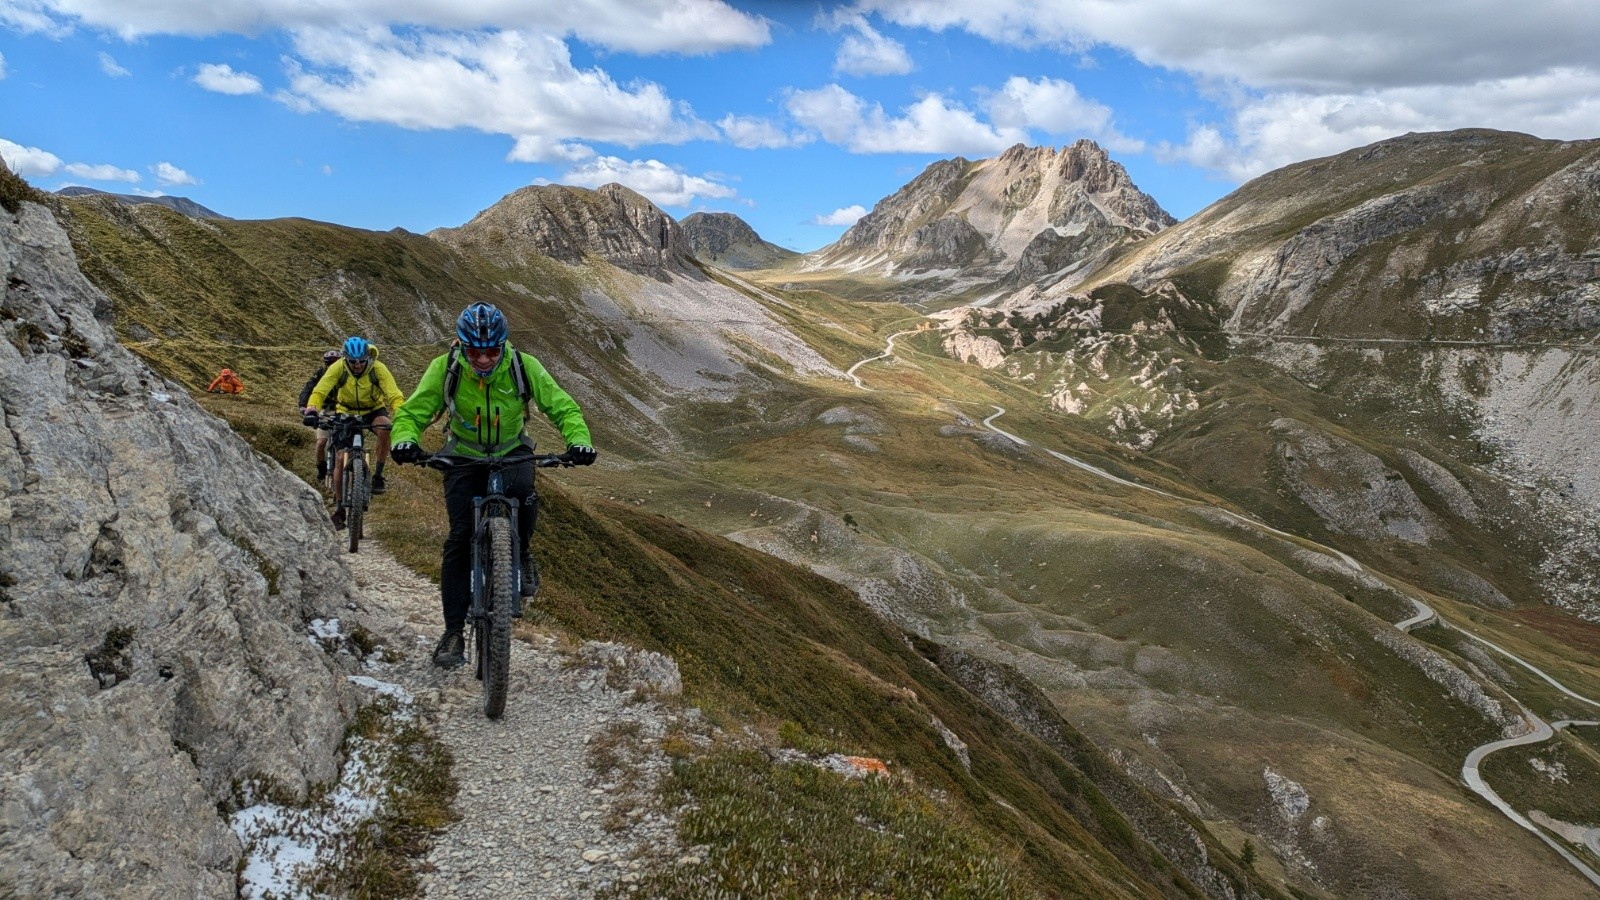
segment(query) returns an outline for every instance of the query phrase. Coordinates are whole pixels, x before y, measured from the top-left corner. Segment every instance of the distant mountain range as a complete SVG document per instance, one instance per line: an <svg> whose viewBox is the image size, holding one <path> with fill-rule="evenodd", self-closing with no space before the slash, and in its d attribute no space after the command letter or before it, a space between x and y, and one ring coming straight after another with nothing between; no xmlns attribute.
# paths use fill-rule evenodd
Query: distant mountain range
<svg viewBox="0 0 1600 900"><path fill-rule="evenodd" d="M55 192L58 196L71 197L82 197L99 196L130 204L153 204L163 206L190 217L209 219L230 219L187 198L165 195L152 197L148 196L112 193L82 186L68 186Z"/></svg>

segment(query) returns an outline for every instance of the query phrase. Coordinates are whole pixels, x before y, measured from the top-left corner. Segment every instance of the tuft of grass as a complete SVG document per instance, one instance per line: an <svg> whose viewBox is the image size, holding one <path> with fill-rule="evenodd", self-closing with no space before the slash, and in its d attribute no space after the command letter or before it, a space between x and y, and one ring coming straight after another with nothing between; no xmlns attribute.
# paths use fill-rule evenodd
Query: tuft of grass
<svg viewBox="0 0 1600 900"><path fill-rule="evenodd" d="M675 861L648 875L638 889L643 896L666 898L825 896L891 898L929 897L1008 898L1033 895L1038 891L1019 874L1018 862L948 804L942 804L908 782L887 778L852 779L808 764L777 764L756 750L723 751L696 761L677 761L663 788L667 802L681 808L680 843L707 848L700 863ZM625 896L624 889L614 888L607 896Z"/></svg>
<svg viewBox="0 0 1600 900"><path fill-rule="evenodd" d="M25 180L11 171L4 163L0 161L0 206L13 215L21 209L21 203L25 201L41 203L45 201L44 195Z"/></svg>
<svg viewBox="0 0 1600 900"><path fill-rule="evenodd" d="M337 866L319 877L313 887L321 894L369 900L421 896L415 862L427 853L435 836L459 817L451 806L459 786L452 772L453 758L441 741L415 715L397 716L394 701L384 698L361 709L347 730L346 744L358 737L383 746L382 777L386 783L380 814L360 827L337 856Z"/></svg>

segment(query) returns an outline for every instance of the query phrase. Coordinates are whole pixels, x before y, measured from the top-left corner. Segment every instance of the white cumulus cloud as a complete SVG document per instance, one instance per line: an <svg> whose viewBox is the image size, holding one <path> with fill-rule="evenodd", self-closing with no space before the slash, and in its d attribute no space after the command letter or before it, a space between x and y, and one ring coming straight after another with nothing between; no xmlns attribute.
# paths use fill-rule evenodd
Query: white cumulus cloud
<svg viewBox="0 0 1600 900"><path fill-rule="evenodd" d="M1201 123L1192 128L1185 144L1158 146L1157 159L1189 162L1239 182L1294 162L1330 155L1407 132L1423 132L1482 126L1492 120L1497 128L1547 137L1577 139L1593 137L1600 122L1600 73L1553 73L1539 78L1504 79L1457 87L1416 87L1350 94L1273 93L1242 103L1225 123Z"/></svg>
<svg viewBox="0 0 1600 900"><path fill-rule="evenodd" d="M117 78L129 77L132 73L127 69L119 64L110 54L102 51L98 55L99 64L103 73L110 77Z"/></svg>
<svg viewBox="0 0 1600 900"><path fill-rule="evenodd" d="M0 53L0 79L4 79L6 76L6 67L4 55Z"/></svg>
<svg viewBox="0 0 1600 900"><path fill-rule="evenodd" d="M206 90L229 95L246 95L260 93L263 85L258 77L246 72L235 71L230 65L208 63L199 65L197 75L193 78L193 82Z"/></svg>
<svg viewBox="0 0 1600 900"><path fill-rule="evenodd" d="M856 204L838 209L830 213L818 215L812 219L811 224L826 226L850 226L868 213L862 205Z"/></svg>
<svg viewBox="0 0 1600 900"><path fill-rule="evenodd" d="M852 16L847 19L851 32L843 38L835 58L834 72L860 76L885 75L899 75L912 72L914 65L904 46L896 40L883 35L869 25L864 17Z"/></svg>
<svg viewBox="0 0 1600 900"><path fill-rule="evenodd" d="M531 162L581 160L594 154L582 141L604 141L631 147L649 143L674 143L717 134L655 83L643 82L622 86L600 69L577 69L564 42L548 35L508 31L474 34L399 34L389 31L307 30L295 35L295 47L309 67L291 66L289 97L306 107L327 110L350 120L382 122L416 130L469 128L514 138L510 159Z"/></svg>
<svg viewBox="0 0 1600 900"><path fill-rule="evenodd" d="M70 163L63 168L67 173L80 178L96 181L113 181L131 183L137 183L141 181L141 177L137 172L107 164L98 164Z"/></svg>
<svg viewBox="0 0 1600 900"><path fill-rule="evenodd" d="M777 124L767 119L729 114L717 122L717 126L729 142L742 149L777 148L800 146L810 141L810 137L802 133L785 131Z"/></svg>
<svg viewBox="0 0 1600 900"><path fill-rule="evenodd" d="M0 156L13 173L26 177L47 177L53 175L63 167L63 161L54 154L36 147L24 146L5 139L0 139Z"/></svg>
<svg viewBox="0 0 1600 900"><path fill-rule="evenodd" d="M157 180L160 184L171 186L184 185L199 185L199 181L186 171L166 161L161 161L150 168L155 175Z"/></svg>
<svg viewBox="0 0 1600 900"><path fill-rule="evenodd" d="M864 100L834 83L817 89L791 92L785 105L790 115L804 127L815 130L827 141L859 153L922 152L984 155L998 152L1011 145L1029 141L1026 131L1017 127L1000 127L980 121L973 112L934 93L903 109L898 117L887 114L881 104Z"/></svg>
<svg viewBox="0 0 1600 900"><path fill-rule="evenodd" d="M989 95L987 104L991 122L998 127L1038 130L1056 135L1093 137L1115 152L1135 153L1144 151L1144 142L1122 134L1113 124L1113 113L1110 107L1082 96L1071 82L1045 77L1035 81L1013 76L998 90Z"/></svg>
<svg viewBox="0 0 1600 900"><path fill-rule="evenodd" d="M209 0L200 4L191 0L13 0L0 3L0 20L22 31L59 31L79 25L114 31L126 39L153 34L209 35L227 33L254 35L265 31L331 28L378 29L401 25L455 32L504 29L532 30L558 37L570 36L607 49L627 52L699 54L762 46L771 41L770 26L765 18L738 10L721 0L563 0L554 3L519 0Z"/></svg>
<svg viewBox="0 0 1600 900"><path fill-rule="evenodd" d="M1006 46L1058 48L1085 55L1104 47L1126 52L1146 65L1188 74L1224 108L1221 120L1196 122L1185 144L1158 147L1159 159L1187 161L1237 180L1295 161L1336 152L1410 131L1479 127L1528 132L1546 138L1590 138L1600 131L1595 86L1600 76L1600 3L1559 0L1520 0L1513 9L1500 0L1307 0L1295 3L1261 0L1208 4L1182 0L1140 0L1120 3L1086 0L856 0L854 15L875 15L900 26L933 30L960 29Z"/></svg>
<svg viewBox="0 0 1600 900"><path fill-rule="evenodd" d="M560 181L564 184L593 188L615 182L628 187L660 206L686 207L697 198L724 199L737 196L733 188L706 177L694 176L654 159L629 161L613 156L601 156L568 170Z"/></svg>

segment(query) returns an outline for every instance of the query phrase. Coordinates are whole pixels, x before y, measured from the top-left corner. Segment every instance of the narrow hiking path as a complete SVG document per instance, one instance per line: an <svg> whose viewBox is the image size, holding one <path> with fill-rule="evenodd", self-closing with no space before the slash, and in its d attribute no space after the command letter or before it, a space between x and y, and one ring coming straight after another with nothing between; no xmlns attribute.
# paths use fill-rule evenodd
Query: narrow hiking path
<svg viewBox="0 0 1600 900"><path fill-rule="evenodd" d="M645 809L668 762L656 746L675 714L651 702L639 702L624 684L637 655L615 645L562 643L552 634L513 640L510 687L505 716L492 722L483 716L480 686L469 665L449 672L431 665L431 650L442 626L437 586L404 567L376 542L366 542L359 554L345 556L366 603L386 608L402 620L403 660L368 674L403 687L435 714L431 725L454 757L453 773L460 788L453 807L462 817L439 834L421 866L425 897L584 898L614 883L630 884L651 858L674 852L675 821ZM632 764L600 774L590 763L600 754Z"/></svg>

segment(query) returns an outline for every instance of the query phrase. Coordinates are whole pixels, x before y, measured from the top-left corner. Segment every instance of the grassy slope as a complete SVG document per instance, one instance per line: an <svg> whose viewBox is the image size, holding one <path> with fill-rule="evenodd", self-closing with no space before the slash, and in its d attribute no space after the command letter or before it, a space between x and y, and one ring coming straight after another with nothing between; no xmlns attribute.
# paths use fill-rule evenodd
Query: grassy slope
<svg viewBox="0 0 1600 900"><path fill-rule="evenodd" d="M865 608L851 592L819 576L627 503L584 497L546 479L535 551L543 566L543 602L556 621L584 638L621 640L674 655L680 666L689 696L732 729L750 723L771 734L785 723L838 749L887 759L940 796L979 831L978 841L1017 856L1027 892L1079 897L1196 896L1197 891L1128 826L1101 789L1139 793L1149 809L1165 808L1131 784L1093 745L1060 719L1054 722L1071 757L1020 732L939 669L937 644L915 642ZM437 477L413 469L391 470L391 490L374 509L375 531L403 561L436 577L443 526ZM212 408L227 415L255 445L306 475L310 466L304 436L287 417L271 423L272 412L221 398L204 398ZM934 729L935 717L966 740L972 768L965 769ZM1236 862L1214 848L1212 861L1237 880L1246 877Z"/></svg>
<svg viewBox="0 0 1600 900"><path fill-rule="evenodd" d="M1434 832L1507 827L1461 792L1453 775L1469 747L1495 736L1495 728L1371 637L1410 613L1402 600L1307 566L1293 555L1307 547L1193 517L1181 505L1106 484L1035 454L1007 456L967 431L938 435L955 421L926 398L954 395L976 418L984 398L1011 408L1002 426L1176 493L1195 495L1147 459L1136 459L1044 412L1001 381L907 352L896 363L862 371L877 394L843 393L798 404L786 427L749 423L728 457L703 471L707 480L656 483L649 502L717 530L732 530L767 503L754 525L775 519L767 494L800 500L935 561L947 580L965 587L971 609L939 609L930 618L949 640L974 632L990 654L1013 662L1101 738L1192 778L1194 792L1261 835L1274 833L1260 772L1269 765L1305 783L1346 833L1341 859L1352 873L1347 890L1371 878L1404 882L1425 894L1441 872L1451 885L1493 885L1540 868L1540 849L1512 840L1488 865L1461 867L1441 851ZM884 421L877 454L841 442L843 429L816 421L834 402ZM1402 845L1419 866L1395 866L1387 846ZM814 564L840 565L838 548L821 547ZM1243 440L1260 441L1255 429L1223 419ZM1232 453L1217 458L1246 471L1249 456ZM1541 660L1563 653L1553 642ZM1356 778L1350 760L1367 761Z"/></svg>
<svg viewBox="0 0 1600 900"><path fill-rule="evenodd" d="M735 531L764 492L806 502L835 517L851 512L864 535L922 549L940 575L976 601L968 615L982 644L1049 688L1053 699L1095 728L1098 739L1133 752L1149 752L1142 728L1151 715L1164 723L1161 748L1151 755L1170 772L1192 775L1216 810L1263 835L1261 765L1288 757L1305 761L1294 775L1330 797L1350 787L1327 772L1347 765L1321 747L1330 733L1357 758L1385 758L1384 790L1417 781L1416 805L1457 803L1460 793L1442 773L1471 733L1454 728L1462 713L1409 671L1391 688L1387 671L1357 662L1363 609L1388 615L1382 597L1366 598L1294 564L1282 542L1249 539L1189 515L1182 506L1118 488L1052 461L976 440L976 428L940 436L958 408L977 420L997 401L1011 410L1002 426L1178 494L1204 496L1184 483L1181 469L1128 453L1039 408L1032 391L932 355L908 363L903 359L862 370L879 393L865 395L840 385L794 385L740 405L682 406L682 420L712 458L695 470L635 470L625 480L583 481L592 497L628 489L657 508L722 531ZM171 215L139 233L108 228L93 238L94 252L120 261L119 266L85 264L119 304L189 335L218 303L269 318L278 306L301 304L316 272L332 272L383 298L373 309L428 307L432 297L488 293L531 323L528 340L548 342L539 355L558 360L595 340L554 340L573 327L566 312L580 286L568 269L534 263L509 271L457 256L417 263L407 254L415 236L375 234L308 223L239 223L233 246L206 245L206 229ZM781 315L839 365L878 352L882 335L900 329L904 308L851 304L815 293L791 295ZM890 424L890 435L870 437L890 452L870 453L841 442L841 427L817 424L817 414L839 403L865 408ZM666 610L613 622L586 600L571 607L569 620L588 634L683 628ZM216 362L190 347L147 356L190 386L209 378ZM1340 635L1312 650L1295 640L1292 607L1305 602ZM304 377L285 368L281 351L263 351L257 383L286 398ZM1223 601L1232 629L1191 630L1196 598ZM286 445L298 439L293 423L269 424L263 407L234 420ZM716 668L697 675L709 698L739 695L751 686ZM1313 702L1300 702L1275 683L1274 653L1292 684L1307 685ZM271 325L280 343L314 320L301 311ZM1042 597L1014 574L1038 569L1043 561L1052 576ZM380 341L399 346L428 323L417 313L408 329L375 334ZM1186 567L1198 560L1211 574L1203 597L1189 582ZM1261 754L1229 755L1232 747L1252 746L1263 733L1280 736ZM625 509L598 514L615 529L636 530ZM936 352L936 339L927 336L900 343L905 351ZM1351 809L1349 821L1383 822L1382 808ZM1282 594L1276 609L1264 605L1255 590L1269 584ZM331 308L359 307L360 291L345 290ZM175 303L167 297L191 283L205 288ZM1092 691L1059 673L1090 672ZM1493 817L1475 810L1463 820L1478 828ZM614 575L608 563L591 559L592 574ZM1514 846L1507 867L1528 869ZM1011 836L1047 826L1032 818ZM624 582L609 602L636 595ZM1254 646L1257 633L1285 643ZM297 259L292 267L274 268L273 259ZM573 357L573 369L597 364ZM327 229L317 240L297 235Z"/></svg>

